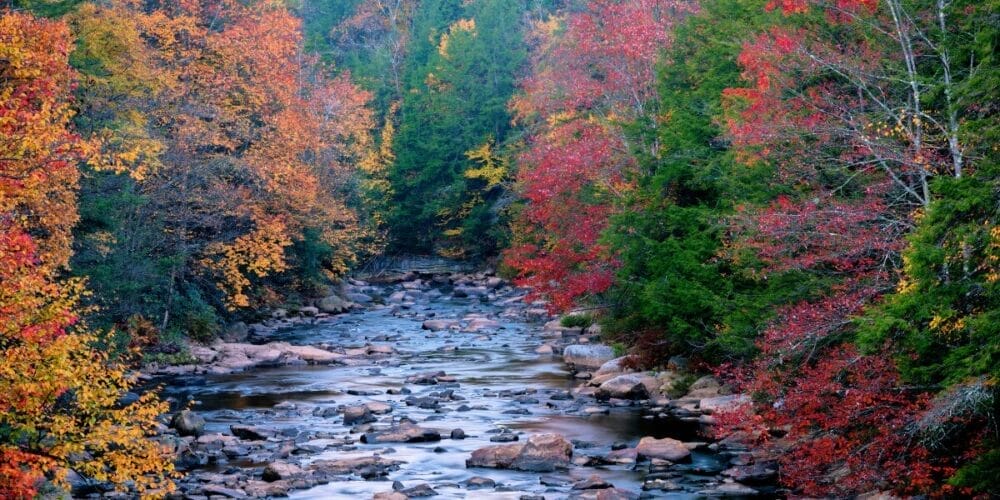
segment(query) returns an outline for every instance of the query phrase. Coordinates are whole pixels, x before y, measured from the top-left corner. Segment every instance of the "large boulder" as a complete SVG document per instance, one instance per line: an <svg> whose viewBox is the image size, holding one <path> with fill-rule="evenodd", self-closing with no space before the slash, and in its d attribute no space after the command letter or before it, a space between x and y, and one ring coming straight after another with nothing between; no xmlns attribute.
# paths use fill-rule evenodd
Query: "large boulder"
<svg viewBox="0 0 1000 500"><path fill-rule="evenodd" d="M331 295L320 300L317 306L322 312L333 314L338 314L350 310L353 304L341 297L336 295Z"/></svg>
<svg viewBox="0 0 1000 500"><path fill-rule="evenodd" d="M566 347L563 352L563 358L565 362L578 368L593 369L599 368L605 363L615 358L614 350L609 346L598 344L574 344Z"/></svg>
<svg viewBox="0 0 1000 500"><path fill-rule="evenodd" d="M561 435L553 434L542 434L532 436L524 443L519 443L489 446L475 450L466 462L466 467L479 467L520 470L534 472L549 472L568 467L572 456L572 444Z"/></svg>
<svg viewBox="0 0 1000 500"><path fill-rule="evenodd" d="M364 405L354 406L345 408L343 422L346 425L354 425L375 422L377 419L372 414L369 408Z"/></svg>
<svg viewBox="0 0 1000 500"><path fill-rule="evenodd" d="M601 384L595 396L599 400L607 400L611 398L635 400L648 399L650 395L648 387L651 384L656 385L655 379L643 375L630 373L619 375Z"/></svg>
<svg viewBox="0 0 1000 500"><path fill-rule="evenodd" d="M285 462L273 462L264 467L262 474L263 481L272 482L284 479L288 479L304 475L306 472L297 465Z"/></svg>
<svg viewBox="0 0 1000 500"><path fill-rule="evenodd" d="M536 472L551 472L557 469L568 467L572 457L573 445L562 436L557 434L540 434L531 436L512 463L511 468L518 470Z"/></svg>
<svg viewBox="0 0 1000 500"><path fill-rule="evenodd" d="M397 470L405 462L388 459L378 456L364 457L330 460L323 459L314 461L308 465L308 468L319 473L337 476L347 474L355 474L366 479L375 479L387 476L389 472Z"/></svg>
<svg viewBox="0 0 1000 500"><path fill-rule="evenodd" d="M734 394L701 399L699 403L699 408L703 413L710 414L732 410L750 402L749 398L745 395Z"/></svg>
<svg viewBox="0 0 1000 500"><path fill-rule="evenodd" d="M206 422L204 418L189 410L182 410L173 416L170 423L171 427L177 430L178 434L182 436L202 436Z"/></svg>
<svg viewBox="0 0 1000 500"><path fill-rule="evenodd" d="M473 451L470 458L466 462L466 467L477 467L506 469L510 467L525 445L521 443L496 445L481 448Z"/></svg>
<svg viewBox="0 0 1000 500"><path fill-rule="evenodd" d="M425 429L415 425L407 423L385 429L368 432L361 437L361 442L366 444L397 443L435 442L441 440L441 436L438 431L430 429Z"/></svg>
<svg viewBox="0 0 1000 500"><path fill-rule="evenodd" d="M657 439L650 437L643 437L635 448L639 456L651 459L661 459L676 463L690 460L690 450L685 446L683 442L670 438Z"/></svg>

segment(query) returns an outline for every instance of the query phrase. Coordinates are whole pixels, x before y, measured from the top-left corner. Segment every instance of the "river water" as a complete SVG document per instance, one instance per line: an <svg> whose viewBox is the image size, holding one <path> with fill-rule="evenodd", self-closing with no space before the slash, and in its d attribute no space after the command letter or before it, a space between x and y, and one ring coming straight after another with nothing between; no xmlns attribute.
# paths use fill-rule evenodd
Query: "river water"
<svg viewBox="0 0 1000 500"><path fill-rule="evenodd" d="M521 442L534 433L559 433L575 443L574 455L605 456L616 442L634 446L642 436L671 437L686 441L699 440L692 426L644 415L639 406L607 407L608 413L585 414L583 410L596 404L592 398L580 397L570 400L550 400L551 396L573 390L579 384L558 357L534 352L548 334L538 324L503 314L504 307L474 298L456 298L446 292L404 308L378 307L337 316L333 321L277 330L266 341L285 341L295 344L349 347L392 345L397 355L344 365L273 367L226 375L213 375L181 379L166 388L166 394L182 400L195 399L194 409L207 419L206 432L229 433L229 425L241 423L264 425L323 450L298 460L303 467L313 460L370 456L374 453L405 463L386 480L368 481L355 478L290 492L292 498L313 499L342 498L371 498L372 494L391 490L391 481L400 481L407 487L426 482L441 495L436 498L518 498L526 494L544 495L547 499L570 497L572 484L596 473L616 487L639 493L649 467L641 464L574 467L564 471L544 474L480 468L466 469L465 462L473 450L494 444L488 439L503 427L522 434ZM444 440L430 443L354 444L324 446L344 437L360 437L338 419L315 416L316 408L365 403L376 400L392 405L392 413L380 416L376 426L396 422L405 416L426 428L439 430ZM420 328L424 318L464 318L472 313L498 319L502 326L487 333L433 332ZM406 395L388 394L405 388L417 397L451 389L460 399L429 410L405 404ZM682 487L681 491L643 493L650 498L693 498L708 479L696 474L682 474L675 479ZM722 463L717 455L705 449L693 452L693 462L679 467L719 472ZM416 373L441 370L454 377L456 382L433 385L406 384L403 380ZM470 491L459 484L475 476L493 478L497 488ZM261 467L252 456L216 467ZM447 438L452 429L462 429L468 437L461 441Z"/></svg>

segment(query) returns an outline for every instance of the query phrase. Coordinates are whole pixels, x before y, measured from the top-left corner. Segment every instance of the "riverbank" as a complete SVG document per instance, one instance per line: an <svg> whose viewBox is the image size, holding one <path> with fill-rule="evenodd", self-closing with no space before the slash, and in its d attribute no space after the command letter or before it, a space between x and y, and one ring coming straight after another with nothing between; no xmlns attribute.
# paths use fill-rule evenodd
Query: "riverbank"
<svg viewBox="0 0 1000 500"><path fill-rule="evenodd" d="M678 359L663 372L630 372L611 348L600 344L597 328L565 327L548 316L541 304L525 303L525 293L487 272L404 276L380 284L352 280L344 288L356 305L339 315L309 308L278 312L268 321L248 328L246 340L190 347L198 363L181 366L151 366L147 377L167 384L166 392L175 410L161 430L160 439L176 450L183 475L176 498L231 498L289 496L305 498L405 498L432 495L448 498L625 498L672 496L750 496L773 493L775 470L735 442L715 442L705 436L715 412L742 400L709 377L691 379Z"/></svg>

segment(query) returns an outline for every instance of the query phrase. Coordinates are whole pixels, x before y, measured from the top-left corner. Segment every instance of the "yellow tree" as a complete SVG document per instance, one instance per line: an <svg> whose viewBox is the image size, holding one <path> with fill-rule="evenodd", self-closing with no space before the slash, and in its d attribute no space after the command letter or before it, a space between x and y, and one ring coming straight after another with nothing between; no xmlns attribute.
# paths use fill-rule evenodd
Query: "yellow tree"
<svg viewBox="0 0 1000 500"><path fill-rule="evenodd" d="M123 366L110 360L105 352L94 349L95 335L86 332L78 322L77 301L84 292L81 281L58 282L53 276L68 262L72 237L70 230L76 219L75 187L78 175L77 164L91 152L89 145L68 129L72 117L71 94L75 75L67 63L72 38L65 23L39 20L23 13L1 12L0 17L0 358L0 498L30 498L36 494L38 484L47 476L62 484L69 468L95 481L107 481L140 494L164 493L172 487L168 477L172 469L169 457L156 443L146 438L156 426L155 417L167 409L150 394L127 406L118 402L133 382Z"/></svg>

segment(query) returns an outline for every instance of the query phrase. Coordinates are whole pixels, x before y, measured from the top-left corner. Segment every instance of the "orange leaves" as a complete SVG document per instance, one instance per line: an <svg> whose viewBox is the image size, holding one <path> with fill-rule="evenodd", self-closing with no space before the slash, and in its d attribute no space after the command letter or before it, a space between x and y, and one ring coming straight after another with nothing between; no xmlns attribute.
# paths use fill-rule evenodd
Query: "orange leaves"
<svg viewBox="0 0 1000 500"><path fill-rule="evenodd" d="M335 250L325 268L343 270L353 256L355 242L365 237L353 212L346 204L358 163L371 153L372 114L366 107L371 95L352 84L348 74L331 78L315 56L303 52L301 22L278 2L190 1L155 5L129 0L118 0L79 10L74 25L97 39L84 41L85 56L101 63L100 86L88 89L88 105L113 118L102 130L104 153L117 171L127 172L138 181L156 213L164 219L166 245L186 255L172 275L211 274L229 309L248 306L257 279L287 270L283 250L311 229Z"/></svg>
<svg viewBox="0 0 1000 500"><path fill-rule="evenodd" d="M248 275L252 275L262 279L272 273L284 271L287 267L284 251L292 242L285 224L276 218L258 220L254 229L249 233L241 236L231 243L214 243L209 245L205 252L208 256L201 263L221 275L221 281L218 286L225 293L227 308L231 310L249 306L250 300L245 290L252 285Z"/></svg>
<svg viewBox="0 0 1000 500"><path fill-rule="evenodd" d="M85 475L139 493L152 489L170 490L170 460L156 444L145 439L155 424L155 417L167 409L150 394L128 407L116 408L118 398L134 384L122 366L110 364L107 353L93 349L97 337L78 330L78 299L86 293L80 281L55 282L56 271L66 264L71 251L71 229L76 220L76 163L92 153L92 148L68 129L72 113L70 102L75 75L68 65L69 31L63 23L35 19L25 14L4 12L0 19L0 270L0 430L0 498L31 498L46 475L61 483L72 456L73 468Z"/></svg>
<svg viewBox="0 0 1000 500"><path fill-rule="evenodd" d="M74 190L78 176L74 163L85 153L86 144L66 128L73 115L70 100L75 74L66 63L70 46L68 28L61 22L36 20L25 14L9 13L0 17L0 150L0 215L5 222L23 228L34 227L44 236L35 240L48 272L66 264L69 257L70 230L76 221Z"/></svg>

